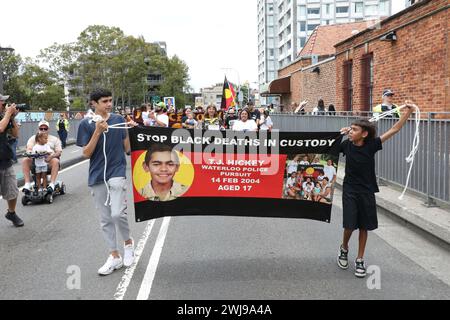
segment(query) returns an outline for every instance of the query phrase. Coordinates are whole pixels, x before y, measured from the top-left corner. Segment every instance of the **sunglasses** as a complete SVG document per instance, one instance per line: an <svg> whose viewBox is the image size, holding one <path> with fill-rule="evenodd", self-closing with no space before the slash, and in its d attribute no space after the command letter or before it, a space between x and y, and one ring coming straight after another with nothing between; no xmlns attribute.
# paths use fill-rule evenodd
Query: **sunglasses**
<svg viewBox="0 0 450 320"><path fill-rule="evenodd" d="M46 128L39 128L39 131L47 131L50 129Z"/></svg>

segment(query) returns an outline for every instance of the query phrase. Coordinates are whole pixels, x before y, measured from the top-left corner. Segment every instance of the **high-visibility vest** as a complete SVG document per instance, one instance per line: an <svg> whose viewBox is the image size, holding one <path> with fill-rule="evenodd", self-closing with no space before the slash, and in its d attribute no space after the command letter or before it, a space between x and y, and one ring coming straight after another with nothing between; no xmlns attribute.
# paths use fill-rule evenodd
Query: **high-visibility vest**
<svg viewBox="0 0 450 320"><path fill-rule="evenodd" d="M390 110L386 105L380 104L373 109L373 113L378 114L385 112ZM401 114L400 110L397 105L393 104L392 107L392 109L395 109L395 113L393 114L395 118L400 118Z"/></svg>
<svg viewBox="0 0 450 320"><path fill-rule="evenodd" d="M62 120L64 121L64 124L66 131L69 131L70 125L68 120L66 119ZM61 121L61 119L59 119L56 124L56 128L59 132L59 124Z"/></svg>

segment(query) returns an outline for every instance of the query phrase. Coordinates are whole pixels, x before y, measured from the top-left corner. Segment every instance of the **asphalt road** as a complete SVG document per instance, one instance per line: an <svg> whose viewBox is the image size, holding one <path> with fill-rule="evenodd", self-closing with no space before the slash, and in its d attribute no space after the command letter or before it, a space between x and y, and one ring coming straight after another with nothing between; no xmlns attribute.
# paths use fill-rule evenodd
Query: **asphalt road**
<svg viewBox="0 0 450 320"><path fill-rule="evenodd" d="M336 256L341 238L341 216L340 193L336 193L331 224L305 220L220 217L186 217L159 219L153 222L135 223L131 195L129 191L129 218L133 236L142 251L138 263L126 272L122 269L107 277L99 277L96 272L107 258L107 249L101 234L98 215L92 204L87 182L88 163L84 162L64 170L60 177L67 185L68 195L55 198L54 204L23 207L19 204L17 211L26 224L23 228L16 229L5 219L0 216L0 299L188 299L235 299L239 300L258 299L450 299L450 249L385 216L380 216L380 229L369 236L366 264L373 267L380 288L370 289L368 285L369 279L356 279L351 268L344 272L336 266ZM357 236L352 240L350 258L355 259ZM0 212L6 212L6 201L0 201Z"/></svg>

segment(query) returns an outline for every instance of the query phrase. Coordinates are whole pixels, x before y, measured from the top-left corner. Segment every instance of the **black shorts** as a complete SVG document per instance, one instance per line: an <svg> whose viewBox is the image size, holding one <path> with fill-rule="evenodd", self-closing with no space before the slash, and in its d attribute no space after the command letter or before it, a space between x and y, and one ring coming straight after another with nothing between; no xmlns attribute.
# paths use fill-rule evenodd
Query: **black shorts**
<svg viewBox="0 0 450 320"><path fill-rule="evenodd" d="M343 225L344 229L354 230L359 229L371 231L378 229L378 224L376 203L375 194L371 193L349 193L343 192Z"/></svg>

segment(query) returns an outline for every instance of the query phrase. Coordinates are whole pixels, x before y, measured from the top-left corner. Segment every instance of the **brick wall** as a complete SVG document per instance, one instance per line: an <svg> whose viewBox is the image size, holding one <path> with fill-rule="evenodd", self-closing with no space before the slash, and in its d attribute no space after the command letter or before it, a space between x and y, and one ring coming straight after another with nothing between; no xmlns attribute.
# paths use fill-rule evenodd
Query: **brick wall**
<svg viewBox="0 0 450 320"><path fill-rule="evenodd" d="M319 65L320 70L320 74L314 73L312 72L313 68L309 69L303 71L302 96L301 100L308 100L309 102L306 108L306 111L311 111L316 106L319 99L323 99L327 108L331 104L336 105L336 69L335 60L332 60Z"/></svg>
<svg viewBox="0 0 450 320"><path fill-rule="evenodd" d="M450 13L448 8L423 19L396 30L397 36L397 41L393 42L378 40L381 35L406 23L414 20L450 4L450 0L426 1L421 5L382 24L380 29L375 29L352 38L336 46L337 55L336 62L336 102L337 110L344 110L343 81L343 63L348 59L353 59L353 110L363 110L361 79L362 56L367 53L373 53L374 68L373 97L374 101L372 106L381 103L381 93L386 88L392 88L396 94L395 102L400 105L407 99L411 99L419 105L424 112L431 111L443 111L450 112L449 45L448 36Z"/></svg>
<svg viewBox="0 0 450 320"><path fill-rule="evenodd" d="M320 74L312 73L312 68L301 72L301 68L307 67L311 64L311 59L305 59L279 70L278 75L280 77L291 75L291 83L290 81L291 90L291 94L283 94L281 97L281 104L285 106L284 111L291 112L291 103L295 101L298 105L302 100L308 100L310 104L306 107L306 111L311 111L316 106L319 99L323 99L326 105L335 104L336 80L336 72L335 61L333 60L319 65L320 70Z"/></svg>

